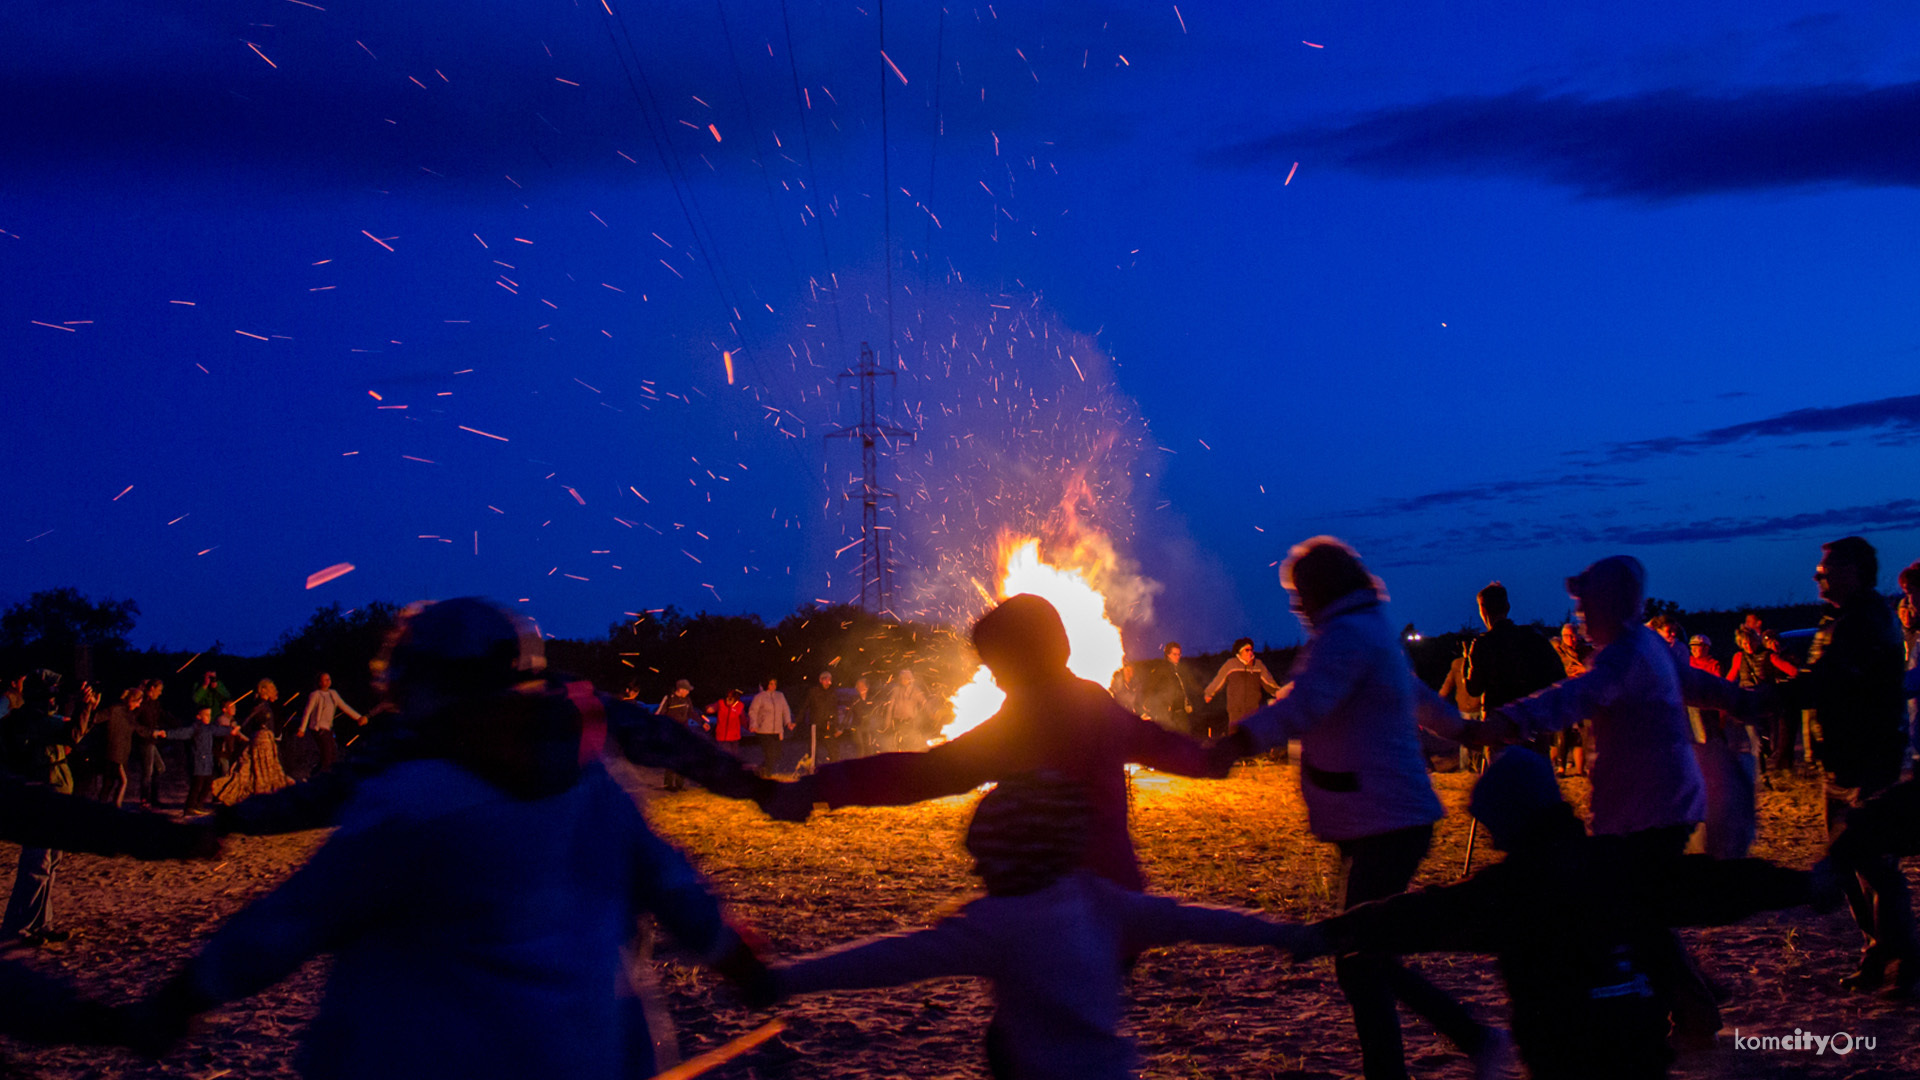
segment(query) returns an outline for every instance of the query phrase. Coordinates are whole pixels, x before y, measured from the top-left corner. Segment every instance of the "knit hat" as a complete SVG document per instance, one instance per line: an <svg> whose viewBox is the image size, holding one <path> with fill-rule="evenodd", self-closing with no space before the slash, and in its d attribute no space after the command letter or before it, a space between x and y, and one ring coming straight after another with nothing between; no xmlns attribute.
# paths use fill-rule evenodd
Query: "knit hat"
<svg viewBox="0 0 1920 1080"><path fill-rule="evenodd" d="M990 895L1019 896L1042 890L1084 862L1090 809L1084 785L1055 773L1038 771L1004 778L978 803L964 842Z"/></svg>
<svg viewBox="0 0 1920 1080"><path fill-rule="evenodd" d="M689 680L683 678L676 681L675 686L675 690L686 690L690 692L694 688Z"/></svg>
<svg viewBox="0 0 1920 1080"><path fill-rule="evenodd" d="M1552 766L1540 753L1521 747L1509 747L1496 755L1473 788L1469 804L1469 812L1486 826L1495 846L1506 851L1513 851L1513 845L1543 813L1556 806L1565 807Z"/></svg>

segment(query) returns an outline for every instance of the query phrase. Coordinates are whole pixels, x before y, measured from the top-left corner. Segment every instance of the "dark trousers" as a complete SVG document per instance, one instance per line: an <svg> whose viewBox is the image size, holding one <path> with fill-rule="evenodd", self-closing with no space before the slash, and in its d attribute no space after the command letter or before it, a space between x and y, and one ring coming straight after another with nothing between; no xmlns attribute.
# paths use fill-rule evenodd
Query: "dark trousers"
<svg viewBox="0 0 1920 1080"><path fill-rule="evenodd" d="M1885 965L1893 961L1920 961L1920 944L1916 943L1915 924L1909 888L1893 848L1878 845L1874 850L1852 850L1848 844L1835 847L1835 856L1843 858L1842 888L1866 942L1863 963ZM1882 785L1871 788L1841 786L1829 774L1825 794L1826 821L1830 842L1842 835L1849 813L1893 785ZM1897 797L1880 801L1877 806L1897 806L1901 800Z"/></svg>
<svg viewBox="0 0 1920 1080"><path fill-rule="evenodd" d="M1635 943L1644 962L1649 980L1670 1009L1676 1037L1684 1042L1711 1037L1722 1025L1714 993L1676 933L1666 927L1654 927ZM1694 828L1689 824L1646 829L1623 836L1630 858L1643 868L1648 880L1668 880L1671 868L1683 857Z"/></svg>
<svg viewBox="0 0 1920 1080"><path fill-rule="evenodd" d="M331 768L339 756L338 746L334 733L331 729L312 731L317 758L316 771L324 771Z"/></svg>
<svg viewBox="0 0 1920 1080"><path fill-rule="evenodd" d="M206 801L211 791L215 778L211 775L195 775L190 778L189 789L185 806L186 810L191 811L204 809Z"/></svg>
<svg viewBox="0 0 1920 1080"><path fill-rule="evenodd" d="M1407 1076L1397 1003L1404 1002L1469 1055L1482 1048L1488 1029L1473 1018L1459 1003L1391 955L1360 953L1335 958L1336 978L1352 1009L1367 1080L1399 1080ZM1343 865L1342 910L1404 892L1429 849L1433 830L1430 825L1411 827L1337 843Z"/></svg>
<svg viewBox="0 0 1920 1080"><path fill-rule="evenodd" d="M52 849L23 847L20 852L14 885L4 915L0 920L0 937L46 933L54 929L51 896L57 869L63 853Z"/></svg>

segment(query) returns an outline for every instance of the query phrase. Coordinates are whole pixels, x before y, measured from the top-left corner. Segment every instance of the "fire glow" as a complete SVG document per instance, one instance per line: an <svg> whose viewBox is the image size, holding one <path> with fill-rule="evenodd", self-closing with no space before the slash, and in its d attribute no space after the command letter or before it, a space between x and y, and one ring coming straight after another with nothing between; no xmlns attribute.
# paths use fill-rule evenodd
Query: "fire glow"
<svg viewBox="0 0 1920 1080"><path fill-rule="evenodd" d="M1106 686L1124 662L1124 648L1120 630L1107 616L1107 600L1088 577L1099 570L1053 565L1041 559L1039 539L1028 537L1004 546L1003 570L996 601L1022 593L1032 593L1049 601L1060 612L1070 643L1069 669L1077 676ZM942 740L950 740L995 715L1006 697L984 665L951 698L955 719L942 730ZM1076 561L1087 551L1075 550Z"/></svg>

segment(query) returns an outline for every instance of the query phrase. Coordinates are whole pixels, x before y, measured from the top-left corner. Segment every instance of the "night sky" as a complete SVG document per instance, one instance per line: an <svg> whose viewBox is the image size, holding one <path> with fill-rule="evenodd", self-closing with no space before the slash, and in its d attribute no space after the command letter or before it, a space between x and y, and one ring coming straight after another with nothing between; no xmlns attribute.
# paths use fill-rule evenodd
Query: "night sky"
<svg viewBox="0 0 1920 1080"><path fill-rule="evenodd" d="M219 0L26 3L0 10L0 338L8 468L0 471L0 604L58 585L140 602L139 644L262 651L319 605L480 593L520 604L551 634L594 636L625 613L667 606L780 616L803 604L857 597L858 511L842 498L858 454L821 436L855 419L853 390L835 379L867 340L899 373L890 419L921 434L896 456L904 614L970 615L999 529L1035 526L1080 476L1087 524L1110 531L1153 602L1127 629L1134 649L1299 637L1272 568L1291 542L1325 531L1350 539L1391 587L1398 618L1438 631L1471 621L1475 588L1504 578L1522 619L1563 617L1565 574L1615 551L1647 562L1653 594L1698 607L1809 600L1819 541L1859 531L1881 547L1884 577L1920 555L1920 299L1920 9L1908 4L1249 4L898 4L820 0L622 3L593 0ZM343 562L357 569L310 591L307 575Z"/></svg>

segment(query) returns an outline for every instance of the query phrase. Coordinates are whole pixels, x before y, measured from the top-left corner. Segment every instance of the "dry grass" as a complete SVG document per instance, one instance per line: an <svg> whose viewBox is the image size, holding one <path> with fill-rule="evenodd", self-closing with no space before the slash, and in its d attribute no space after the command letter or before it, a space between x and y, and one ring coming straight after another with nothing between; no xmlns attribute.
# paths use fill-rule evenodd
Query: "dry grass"
<svg viewBox="0 0 1920 1080"><path fill-rule="evenodd" d="M651 813L662 832L686 848L736 910L768 936L776 953L797 953L875 933L923 925L974 887L958 841L973 798L964 796L906 808L837 811L798 827L769 822L753 808L694 791L654 796ZM1326 962L1294 967L1261 952L1183 946L1147 954L1131 981L1130 1029L1141 1046L1148 1077L1337 1077L1358 1073L1348 1017ZM1850 965L1859 940L1847 917L1796 912L1688 935L1706 969L1735 992L1725 1020L1745 1032L1842 1031L1878 1037L1878 1049L1837 1060L1808 1053L1719 1051L1688 1058L1676 1072L1684 1078L1767 1076L1910 1076L1920 1071L1920 1008L1841 994L1832 984ZM1292 919L1331 913L1334 865L1329 849L1308 837L1294 769L1262 765L1215 784L1144 775L1136 785L1134 830L1153 888L1190 899L1255 907ZM149 865L76 856L63 869L59 900L65 923L83 932L72 945L33 956L112 1001L157 987L223 918L291 872L320 839L311 835L236 842L227 861L216 866ZM882 992L821 995L781 1007L792 1029L774 1044L713 1075L726 1078L983 1077L979 1043L990 1009L979 986L951 980ZM289 1076L291 1049L317 1000L322 970L316 964L282 987L217 1014L184 1051L158 1065L97 1051L5 1047L6 1074L65 1078L230 1077L234 1080ZM757 1023L709 973L668 955L656 964L689 1054L744 1032ZM1815 785L1800 780L1762 795L1762 854L1793 865L1809 865L1823 845ZM1466 836L1465 799L1471 776L1439 775L1434 780L1448 809L1420 883L1438 883L1458 877ZM1504 1016L1504 999L1490 959L1425 957L1419 966L1491 1020ZM1417 1077L1466 1077L1465 1060L1418 1021L1408 1021L1408 1056ZM0 844L0 889L6 886L14 849ZM1567 781L1568 796L1584 804L1584 781Z"/></svg>

